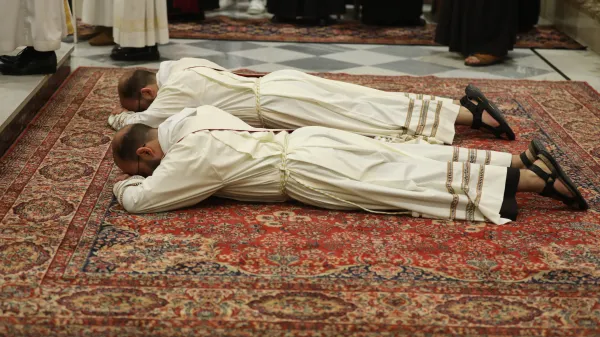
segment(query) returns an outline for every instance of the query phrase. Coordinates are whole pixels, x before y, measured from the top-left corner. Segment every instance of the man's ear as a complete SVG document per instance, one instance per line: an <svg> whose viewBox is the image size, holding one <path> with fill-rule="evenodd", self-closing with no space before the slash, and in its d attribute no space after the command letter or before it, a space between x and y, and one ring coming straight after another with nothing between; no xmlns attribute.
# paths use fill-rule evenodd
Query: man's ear
<svg viewBox="0 0 600 337"><path fill-rule="evenodd" d="M148 160L153 158L154 156L154 151L152 148L145 146L147 147L141 147L136 150L136 154L143 159Z"/></svg>
<svg viewBox="0 0 600 337"><path fill-rule="evenodd" d="M141 89L141 94L144 99L148 100L152 100L156 97L156 93L152 88L148 87L145 87Z"/></svg>

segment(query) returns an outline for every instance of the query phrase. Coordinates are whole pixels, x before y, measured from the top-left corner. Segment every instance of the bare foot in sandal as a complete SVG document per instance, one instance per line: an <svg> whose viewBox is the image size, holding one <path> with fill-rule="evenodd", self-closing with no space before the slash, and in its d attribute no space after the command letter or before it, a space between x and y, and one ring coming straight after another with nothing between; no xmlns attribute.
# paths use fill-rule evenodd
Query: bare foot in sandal
<svg viewBox="0 0 600 337"><path fill-rule="evenodd" d="M515 135L505 119L501 111L492 103L484 95L478 88L470 83L465 90L466 95L459 101L461 107L455 124L460 125L469 125L473 129L481 129L492 133L498 138L507 138L510 140L515 140Z"/></svg>
<svg viewBox="0 0 600 337"><path fill-rule="evenodd" d="M551 198L562 202L571 208L577 210L588 210L589 206L575 185L566 174L555 159L546 150L541 150L538 154L538 158L528 170L521 170L521 174L518 185L518 191L529 192L536 192L542 196Z"/></svg>
<svg viewBox="0 0 600 337"><path fill-rule="evenodd" d="M557 192L561 194L570 198L573 198L575 195L566 185L560 178L557 178L552 185ZM535 182L536 188L535 192L542 193L546 185L547 181L535 174L533 171L529 171L535 175ZM552 174L552 170L541 160L536 160L533 165L537 166L539 168L547 174L550 175ZM562 201L563 200L552 198L556 200ZM550 180L549 183L553 183Z"/></svg>
<svg viewBox="0 0 600 337"><path fill-rule="evenodd" d="M476 67L493 65L499 63L500 63L505 59L502 57L496 56L488 54L479 54L477 53L470 56L465 59L465 65L470 66Z"/></svg>
<svg viewBox="0 0 600 337"><path fill-rule="evenodd" d="M472 126L473 122L473 114L465 107L461 105L457 119L455 124L460 125ZM482 122L493 127L497 127L501 124L493 118L487 111L484 111L482 115ZM479 103L474 100L470 100L475 104ZM461 103L456 103L459 104Z"/></svg>

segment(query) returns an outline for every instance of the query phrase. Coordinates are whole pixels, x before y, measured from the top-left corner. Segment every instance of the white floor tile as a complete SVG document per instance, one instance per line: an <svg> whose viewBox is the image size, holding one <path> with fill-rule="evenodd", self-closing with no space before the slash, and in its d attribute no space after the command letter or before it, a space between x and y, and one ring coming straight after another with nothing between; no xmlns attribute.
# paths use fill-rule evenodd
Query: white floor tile
<svg viewBox="0 0 600 337"><path fill-rule="evenodd" d="M9 76L8 76L0 74L0 132L4 129L22 109L31 99L34 95L49 79L50 75ZM72 45L63 43L60 49L56 52L58 64L60 66L66 63L73 49ZM16 54L21 50L18 50L10 54Z"/></svg>
<svg viewBox="0 0 600 337"><path fill-rule="evenodd" d="M512 62L517 65L530 67L552 71L554 71L554 69L544 61L536 55L526 57L513 59Z"/></svg>
<svg viewBox="0 0 600 337"><path fill-rule="evenodd" d="M260 72L271 72L281 70L291 69L294 70L301 70L295 68L275 63L264 63L266 64L261 64L252 66L244 67L244 68L255 71Z"/></svg>
<svg viewBox="0 0 600 337"><path fill-rule="evenodd" d="M573 80L582 80L585 78L596 77L600 77L600 55L597 54L591 51L580 51L558 50L538 50L539 53L551 63L566 75Z"/></svg>
<svg viewBox="0 0 600 337"><path fill-rule="evenodd" d="M258 49L248 50L232 52L229 54L236 55L242 57L261 61L267 63L276 63L310 57L313 55L291 51L282 49L270 48L260 48Z"/></svg>
<svg viewBox="0 0 600 337"><path fill-rule="evenodd" d="M410 75L405 73L379 68L367 66L361 66L363 67L358 67L341 70L335 71L333 72L338 73L343 73L361 75L370 75L393 76L397 76Z"/></svg>
<svg viewBox="0 0 600 337"><path fill-rule="evenodd" d="M75 57L84 57L98 55L109 55L114 47L115 46L91 46L88 42L84 41L74 45L75 48L72 55Z"/></svg>
<svg viewBox="0 0 600 337"><path fill-rule="evenodd" d="M353 50L355 51L350 51L331 54L327 55L323 55L323 57L336 60L341 61L365 65L367 66L371 65L387 63L406 59L406 58L395 56L378 53L371 52L367 50Z"/></svg>

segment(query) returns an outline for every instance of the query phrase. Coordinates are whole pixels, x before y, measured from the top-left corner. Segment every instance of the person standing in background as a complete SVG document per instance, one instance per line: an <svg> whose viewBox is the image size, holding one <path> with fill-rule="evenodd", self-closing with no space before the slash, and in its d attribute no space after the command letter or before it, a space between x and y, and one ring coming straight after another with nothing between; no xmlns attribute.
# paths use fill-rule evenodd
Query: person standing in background
<svg viewBox="0 0 600 337"><path fill-rule="evenodd" d="M166 44L169 40L168 29L167 0L83 0L83 22L101 27L101 33L89 41L91 45L103 45L118 44L113 49L110 56L113 60L124 61L156 61L160 59L160 54L158 50L158 44Z"/></svg>
<svg viewBox="0 0 600 337"><path fill-rule="evenodd" d="M516 42L519 25L519 17L520 3L533 0L504 0L500 1L490 0L444 0L441 5L441 11L435 37L436 42L443 45L449 46L450 51L462 53L466 57L465 65L474 67L491 65L503 62L507 55Z"/></svg>
<svg viewBox="0 0 600 337"><path fill-rule="evenodd" d="M219 0L167 0L169 21L184 22L199 22L205 19L205 11L217 9L219 8Z"/></svg>
<svg viewBox="0 0 600 337"><path fill-rule="evenodd" d="M345 0L268 0L267 3L268 12L274 14L273 21L278 22L296 22L297 17L301 17L305 22L323 24L328 24L334 21L331 17L331 15L340 15L345 13Z"/></svg>
<svg viewBox="0 0 600 337"><path fill-rule="evenodd" d="M519 32L526 32L532 29L536 25L537 25L539 20L541 9L541 0L523 0L519 2Z"/></svg>
<svg viewBox="0 0 600 337"><path fill-rule="evenodd" d="M114 21L113 34L115 42L118 44L112 51L110 56L113 60L126 61L156 61L160 59L160 55L158 49L158 44L165 44L169 42L168 20L167 5L166 0L114 0Z"/></svg>
<svg viewBox="0 0 600 337"><path fill-rule="evenodd" d="M247 12L248 14L255 15L261 14L265 12L266 8L266 0L250 0L249 6ZM219 5L220 9L227 9L235 5L237 5L238 1L239 0L220 0Z"/></svg>
<svg viewBox="0 0 600 337"><path fill-rule="evenodd" d="M83 0L82 21L87 24L95 26L95 30L98 34L88 41L91 46L101 46L112 45L115 43L113 37L113 29L112 31L114 16L114 0Z"/></svg>
<svg viewBox="0 0 600 337"><path fill-rule="evenodd" d="M57 63L56 50L60 49L61 41L68 33L67 22L67 17L71 12L66 10L64 0L0 0L0 7L3 11L3 15L0 21L0 54L11 52L21 46L27 46L16 56L0 55L0 72L6 75L24 75L47 74L56 72Z"/></svg>
<svg viewBox="0 0 600 337"><path fill-rule="evenodd" d="M362 22L371 25L396 26L424 26L426 21L421 18L423 11L423 0L405 0L392 3L386 0L369 0L362 3Z"/></svg>

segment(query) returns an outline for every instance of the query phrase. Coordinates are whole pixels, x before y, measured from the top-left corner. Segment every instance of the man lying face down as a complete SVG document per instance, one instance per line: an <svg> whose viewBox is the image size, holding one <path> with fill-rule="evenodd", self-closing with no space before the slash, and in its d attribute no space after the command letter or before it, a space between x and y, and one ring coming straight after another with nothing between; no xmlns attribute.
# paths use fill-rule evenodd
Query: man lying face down
<svg viewBox="0 0 600 337"><path fill-rule="evenodd" d="M293 70L276 71L261 77L244 76L231 72L207 60L186 58L177 61L162 62L157 74L144 70L136 70L125 74L119 81L119 95L122 106L131 111L109 116L109 124L118 130L126 125L141 123L155 128L167 119L185 108L195 108L202 105L211 105L235 116L254 127L295 129L306 126L321 126L339 129L370 136L398 137L404 140L410 137L420 137L437 144L452 144L455 133L455 125L468 125L475 129L485 129L500 137L515 139L514 134L498 108L491 104L479 89L470 85L465 89L466 94L460 102L445 98L429 95L395 92L386 92L354 84L322 78Z"/></svg>
<svg viewBox="0 0 600 337"><path fill-rule="evenodd" d="M344 131L322 127L304 127L294 131L257 129L214 107L205 106L195 109L186 109L165 122L157 129L138 124L125 127L116 134L112 143L115 164L133 177L115 184L114 193L123 207L131 213L161 212L194 205L212 195L244 201L281 202L291 199L327 209L362 210L377 213L396 214L476 221L490 221L499 225L516 219L517 209L515 194L519 192L537 192L562 201L574 209L586 210L588 205L551 155L536 141L520 155L431 144L392 144Z"/></svg>

